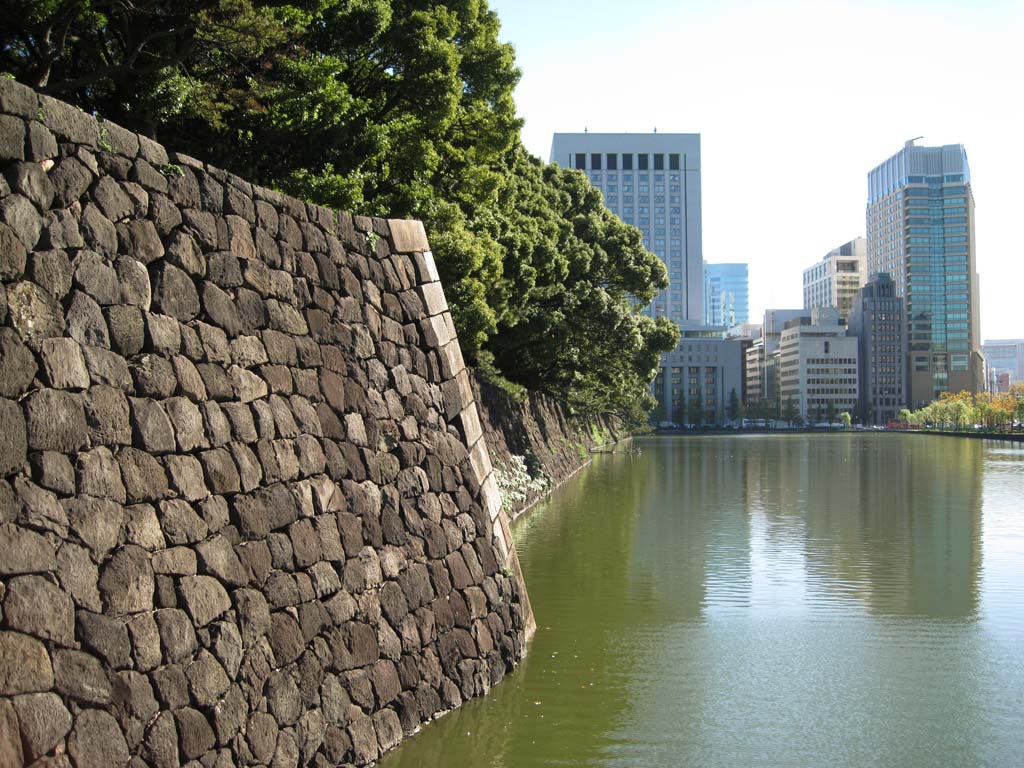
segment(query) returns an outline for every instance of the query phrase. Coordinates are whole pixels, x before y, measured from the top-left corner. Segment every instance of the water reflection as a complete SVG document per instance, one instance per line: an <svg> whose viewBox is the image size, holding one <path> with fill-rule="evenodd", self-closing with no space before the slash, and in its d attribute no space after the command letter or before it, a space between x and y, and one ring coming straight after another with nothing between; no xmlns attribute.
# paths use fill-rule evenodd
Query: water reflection
<svg viewBox="0 0 1024 768"><path fill-rule="evenodd" d="M1008 765L1024 752L1024 660L1019 652L1024 625L1024 449L966 440L886 435L793 436L638 440L638 454L603 457L516 526L516 538L540 628L526 663L486 699L470 702L382 761L384 766L717 766Z"/></svg>

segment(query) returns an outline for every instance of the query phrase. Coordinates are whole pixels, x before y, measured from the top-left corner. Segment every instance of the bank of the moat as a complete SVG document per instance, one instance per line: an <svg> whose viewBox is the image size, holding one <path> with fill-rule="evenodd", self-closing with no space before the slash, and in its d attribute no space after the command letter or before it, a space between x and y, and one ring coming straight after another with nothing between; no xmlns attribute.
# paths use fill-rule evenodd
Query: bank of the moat
<svg viewBox="0 0 1024 768"><path fill-rule="evenodd" d="M489 695L430 725L382 762L384 768L431 765L573 766L850 766L1013 765L1024 750L1024 663L1018 649L1024 630L1024 528L1024 449L1014 444L910 435L835 434L637 438L629 454L602 456L516 522L514 533L539 626L528 659Z"/></svg>

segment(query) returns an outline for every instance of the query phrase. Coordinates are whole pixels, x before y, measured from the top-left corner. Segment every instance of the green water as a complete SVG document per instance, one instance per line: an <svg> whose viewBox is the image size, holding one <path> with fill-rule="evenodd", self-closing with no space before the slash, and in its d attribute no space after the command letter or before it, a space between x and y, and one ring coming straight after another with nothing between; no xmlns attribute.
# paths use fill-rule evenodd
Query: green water
<svg viewBox="0 0 1024 768"><path fill-rule="evenodd" d="M1024 766L1024 446L937 436L845 435L651 438L634 443L639 453L602 457L516 524L517 546L539 626L527 660L490 694L433 723L381 762L383 768L450 766L730 766Z"/></svg>

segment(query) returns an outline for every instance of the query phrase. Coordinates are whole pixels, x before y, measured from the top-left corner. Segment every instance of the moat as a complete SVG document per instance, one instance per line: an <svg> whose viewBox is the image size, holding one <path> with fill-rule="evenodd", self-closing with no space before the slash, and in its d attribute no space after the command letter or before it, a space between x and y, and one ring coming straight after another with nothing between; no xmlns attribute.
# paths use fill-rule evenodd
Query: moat
<svg viewBox="0 0 1024 768"><path fill-rule="evenodd" d="M1024 446L926 435L845 435L652 438L634 441L632 453L602 456L518 521L515 535L539 627L528 657L504 683L426 728L381 762L385 768L440 766L934 766L1005 766L1019 763L1024 745Z"/></svg>

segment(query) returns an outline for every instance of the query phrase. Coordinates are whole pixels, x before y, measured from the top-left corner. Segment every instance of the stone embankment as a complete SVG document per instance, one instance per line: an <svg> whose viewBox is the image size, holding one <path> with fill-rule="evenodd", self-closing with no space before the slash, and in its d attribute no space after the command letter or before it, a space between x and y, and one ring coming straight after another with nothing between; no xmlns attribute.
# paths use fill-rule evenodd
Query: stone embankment
<svg viewBox="0 0 1024 768"><path fill-rule="evenodd" d="M437 714L487 691L522 657L532 619L487 452L471 385L422 228L414 222L351 217L271 192L6 80L0 84L0 765L99 766L366 765Z"/></svg>
<svg viewBox="0 0 1024 768"><path fill-rule="evenodd" d="M565 481L590 460L591 454L628 437L628 432L616 418L601 415L571 416L556 400L535 392L523 401L517 401L500 389L476 377L473 382L475 397L480 406L484 436L493 463L505 510L513 520L538 500Z"/></svg>

